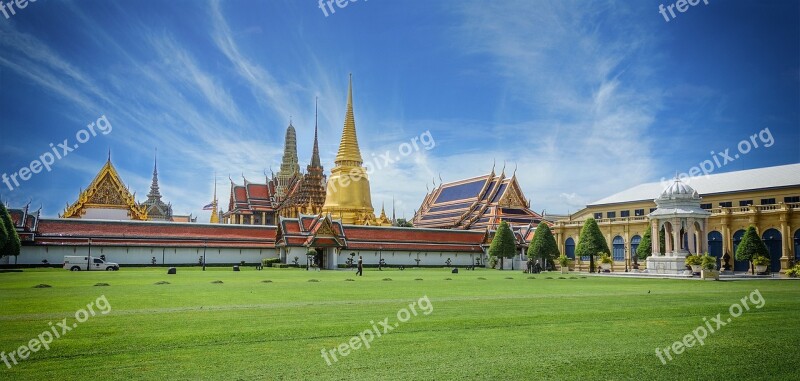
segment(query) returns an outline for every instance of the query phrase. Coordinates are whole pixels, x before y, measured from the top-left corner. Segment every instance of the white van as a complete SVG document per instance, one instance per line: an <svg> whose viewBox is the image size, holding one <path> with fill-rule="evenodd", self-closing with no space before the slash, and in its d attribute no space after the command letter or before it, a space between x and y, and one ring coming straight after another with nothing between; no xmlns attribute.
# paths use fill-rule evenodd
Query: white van
<svg viewBox="0 0 800 381"><path fill-rule="evenodd" d="M98 270L115 271L119 270L119 266L117 263L107 262L99 258L83 256L65 256L64 259L63 268L72 271L77 271L86 270L91 260L91 266L88 270L96 271Z"/></svg>

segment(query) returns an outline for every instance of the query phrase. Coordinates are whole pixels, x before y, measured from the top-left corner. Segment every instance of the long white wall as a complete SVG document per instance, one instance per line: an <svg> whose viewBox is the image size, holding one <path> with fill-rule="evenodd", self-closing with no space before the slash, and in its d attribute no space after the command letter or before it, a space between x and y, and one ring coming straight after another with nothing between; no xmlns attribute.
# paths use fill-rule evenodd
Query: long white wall
<svg viewBox="0 0 800 381"><path fill-rule="evenodd" d="M276 249L226 248L205 248L135 247L98 247L92 246L91 255L96 258L105 255L107 261L122 264L150 264L154 256L158 265L185 264L197 264L204 251L206 256L206 263L238 263L242 261L249 263L260 263L263 258L274 258L278 257ZM64 256L73 255L86 255L90 252L88 246L23 246L20 255L16 258L9 258L9 264L41 264L45 258L52 264L59 264L63 262Z"/></svg>
<svg viewBox="0 0 800 381"><path fill-rule="evenodd" d="M393 266L401 265L408 266L414 266L417 264L416 259L419 259L419 266L445 266L449 257L452 266L469 266L475 264L475 258L481 257L481 253L438 252L391 251L363 250L350 250L346 249L340 251L337 260L337 264L345 264L351 253L355 253L355 261L357 261L359 256L363 256L363 263L366 265L377 265L382 257L386 265ZM481 264L485 262L482 257Z"/></svg>

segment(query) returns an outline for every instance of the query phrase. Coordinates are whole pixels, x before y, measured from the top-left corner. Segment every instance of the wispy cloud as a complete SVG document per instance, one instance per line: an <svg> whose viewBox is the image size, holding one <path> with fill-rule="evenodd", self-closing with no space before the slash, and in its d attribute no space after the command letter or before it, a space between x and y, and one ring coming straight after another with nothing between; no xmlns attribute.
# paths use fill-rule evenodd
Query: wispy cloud
<svg viewBox="0 0 800 381"><path fill-rule="evenodd" d="M525 111L528 121L515 128L499 121L494 131L506 131L502 136L504 147L500 152L486 152L491 156L519 162L521 170L518 176L534 207L546 205L556 213L583 207L586 201L599 198L646 179L653 171L654 161L648 154L651 142L648 133L660 101L659 89L649 80L650 72L633 68L642 65L652 67L656 64L647 58L648 38L631 19L625 19L625 3L581 3L556 1L540 2L505 1L501 2L466 2L458 9L463 21L455 33L467 54L488 56L493 70L506 79L507 92L515 105ZM456 159L454 165L465 161Z"/></svg>

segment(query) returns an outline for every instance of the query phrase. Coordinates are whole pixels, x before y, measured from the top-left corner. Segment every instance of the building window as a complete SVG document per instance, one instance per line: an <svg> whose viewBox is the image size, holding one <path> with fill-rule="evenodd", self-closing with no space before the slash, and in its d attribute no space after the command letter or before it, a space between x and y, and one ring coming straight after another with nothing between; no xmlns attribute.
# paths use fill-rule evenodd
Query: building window
<svg viewBox="0 0 800 381"><path fill-rule="evenodd" d="M721 207L729 208L732 207L732 202L720 202L719 205Z"/></svg>
<svg viewBox="0 0 800 381"><path fill-rule="evenodd" d="M739 206L741 207L748 206L753 204L753 201L751 200L746 200L742 201L739 201Z"/></svg>
<svg viewBox="0 0 800 381"><path fill-rule="evenodd" d="M616 218L616 212L611 211L606 213L608 219L609 218Z"/></svg>
<svg viewBox="0 0 800 381"><path fill-rule="evenodd" d="M625 211L621 211L620 213L620 217L629 217L630 215L630 211L626 210Z"/></svg>
<svg viewBox="0 0 800 381"><path fill-rule="evenodd" d="M761 205L772 205L776 203L776 202L775 198L768 198L766 199L761 199Z"/></svg>
<svg viewBox="0 0 800 381"><path fill-rule="evenodd" d="M636 209L635 212L635 216L644 216L644 209Z"/></svg>
<svg viewBox="0 0 800 381"><path fill-rule="evenodd" d="M784 197L784 202L787 203L796 203L800 202L800 196L790 196L788 197Z"/></svg>
<svg viewBox="0 0 800 381"><path fill-rule="evenodd" d="M594 213L594 219L602 219L602 213Z"/></svg>
<svg viewBox="0 0 800 381"><path fill-rule="evenodd" d="M705 204L701 204L700 207L705 210L708 210L712 208L712 204L710 203L703 203Z"/></svg>
<svg viewBox="0 0 800 381"><path fill-rule="evenodd" d="M657 208L650 208L650 213L654 212Z"/></svg>

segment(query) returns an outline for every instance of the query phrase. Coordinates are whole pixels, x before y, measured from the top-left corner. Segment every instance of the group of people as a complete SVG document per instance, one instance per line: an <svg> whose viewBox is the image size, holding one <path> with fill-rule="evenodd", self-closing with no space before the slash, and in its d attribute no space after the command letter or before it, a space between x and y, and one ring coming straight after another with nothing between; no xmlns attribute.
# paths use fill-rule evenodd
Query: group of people
<svg viewBox="0 0 800 381"><path fill-rule="evenodd" d="M538 259L534 262L533 258L529 258L527 262L527 267L525 271L525 273L533 273L537 274L544 270L543 269Z"/></svg>

